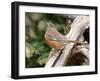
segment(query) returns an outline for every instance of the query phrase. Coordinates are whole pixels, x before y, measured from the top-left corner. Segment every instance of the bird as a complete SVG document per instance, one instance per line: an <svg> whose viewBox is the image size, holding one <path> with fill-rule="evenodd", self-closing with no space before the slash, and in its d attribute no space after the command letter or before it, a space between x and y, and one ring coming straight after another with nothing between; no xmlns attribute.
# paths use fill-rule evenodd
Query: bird
<svg viewBox="0 0 100 81"><path fill-rule="evenodd" d="M64 35L57 31L57 29L56 29L54 24L53 23L49 23L48 21L47 26L47 28L45 33L45 37L44 35L46 43L53 49L56 50L63 49L64 48L66 44L71 43L83 43L83 42L71 40L67 40L67 39Z"/></svg>

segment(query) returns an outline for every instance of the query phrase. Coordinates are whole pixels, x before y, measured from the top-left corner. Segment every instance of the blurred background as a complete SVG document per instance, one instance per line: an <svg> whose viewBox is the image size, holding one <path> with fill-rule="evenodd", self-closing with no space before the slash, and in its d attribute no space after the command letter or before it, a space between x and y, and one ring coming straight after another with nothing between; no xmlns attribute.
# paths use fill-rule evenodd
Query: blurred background
<svg viewBox="0 0 100 81"><path fill-rule="evenodd" d="M24 51L26 51L25 55L26 53L25 62L27 63L25 63L26 68L42 67L44 67L45 63L46 64L48 58L49 52L50 54L51 49L46 43L44 39L45 31L46 33L47 22L52 22L55 26L56 29L61 33L65 35L66 34L67 34L70 29L70 25L72 21L73 20L68 17L64 15L60 14L54 14L40 13L26 12L25 15L25 40L26 50Z"/></svg>

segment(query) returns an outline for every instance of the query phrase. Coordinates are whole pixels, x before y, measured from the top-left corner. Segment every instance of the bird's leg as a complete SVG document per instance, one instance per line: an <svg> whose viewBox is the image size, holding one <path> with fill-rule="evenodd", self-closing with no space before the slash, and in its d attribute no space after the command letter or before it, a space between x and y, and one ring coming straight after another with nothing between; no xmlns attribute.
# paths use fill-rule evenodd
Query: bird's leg
<svg viewBox="0 0 100 81"><path fill-rule="evenodd" d="M62 51L59 49L52 49L52 50L48 58L49 59L53 56L58 57L59 56L58 52Z"/></svg>
<svg viewBox="0 0 100 81"><path fill-rule="evenodd" d="M53 56L53 51L54 53L55 49L52 49L50 54L49 55L48 59L51 59L49 58Z"/></svg>

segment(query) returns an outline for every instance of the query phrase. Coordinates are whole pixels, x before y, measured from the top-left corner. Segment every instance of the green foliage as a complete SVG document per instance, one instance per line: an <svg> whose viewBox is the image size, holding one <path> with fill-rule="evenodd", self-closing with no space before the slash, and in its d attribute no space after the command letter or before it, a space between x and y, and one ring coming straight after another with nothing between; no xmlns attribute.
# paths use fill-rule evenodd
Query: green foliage
<svg viewBox="0 0 100 81"><path fill-rule="evenodd" d="M63 35L65 30L66 31L64 28L65 26L66 19L62 16L55 14L50 14L34 13L26 12L25 17L25 42L26 40L25 44L26 46L25 50L26 54L25 60L26 68L42 67L46 64L47 60L49 54L51 49L46 43L44 39L45 31L46 33L47 22L51 21L55 25L57 30L61 32Z"/></svg>

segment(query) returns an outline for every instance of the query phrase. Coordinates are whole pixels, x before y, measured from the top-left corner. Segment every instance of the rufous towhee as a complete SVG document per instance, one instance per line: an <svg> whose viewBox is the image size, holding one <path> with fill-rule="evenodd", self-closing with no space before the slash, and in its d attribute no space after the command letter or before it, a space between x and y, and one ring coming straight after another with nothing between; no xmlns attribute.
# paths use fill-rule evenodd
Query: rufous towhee
<svg viewBox="0 0 100 81"><path fill-rule="evenodd" d="M45 35L45 39L48 45L52 48L56 50L61 49L63 49L66 44L71 43L78 43L83 44L81 43L85 44L85 43L80 41L66 40L67 38L59 32L54 28L55 26L51 23L47 23L47 27Z"/></svg>

